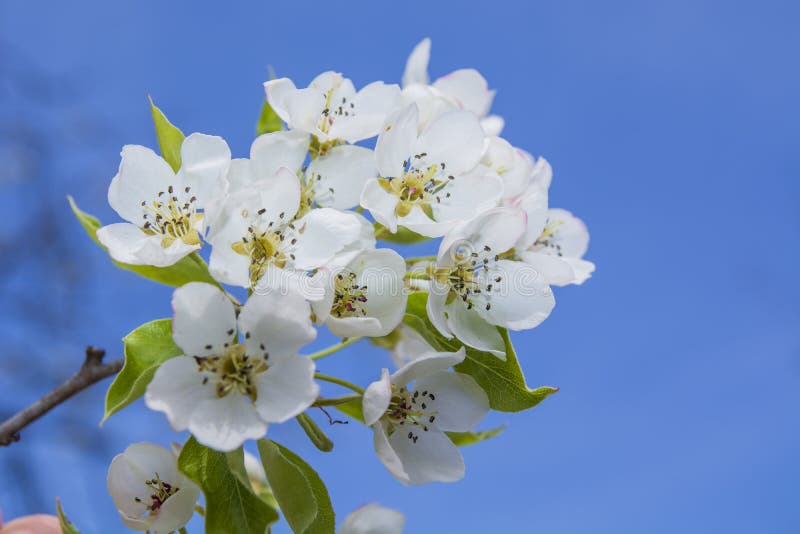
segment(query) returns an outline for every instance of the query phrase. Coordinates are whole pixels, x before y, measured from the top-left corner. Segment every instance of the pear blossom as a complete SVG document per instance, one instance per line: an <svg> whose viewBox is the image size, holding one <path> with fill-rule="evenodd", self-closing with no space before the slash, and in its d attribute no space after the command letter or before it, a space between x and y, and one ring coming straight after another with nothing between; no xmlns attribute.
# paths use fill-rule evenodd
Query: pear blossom
<svg viewBox="0 0 800 534"><path fill-rule="evenodd" d="M533 328L547 318L555 304L552 293L546 281L530 264L514 260L513 247L526 230L526 213L518 208L502 207L490 210L456 228L441 241L436 263L428 268L431 278L427 307L429 319L441 334L448 338L456 337L468 346L494 354L505 360L505 345L495 325L515 330Z"/></svg>
<svg viewBox="0 0 800 534"><path fill-rule="evenodd" d="M398 105L400 94L400 87L379 82L371 83L357 92L352 82L340 73L328 71L319 75L304 89L298 89L289 78L274 79L264 83L267 98L270 105L278 115L290 128L314 135L322 145L329 143L337 144L343 141L354 143L377 135L387 116Z"/></svg>
<svg viewBox="0 0 800 534"><path fill-rule="evenodd" d="M394 344L391 348L391 355L394 365L399 368L410 362L419 358L425 354L436 350L415 330L404 324L400 324L394 333L395 337Z"/></svg>
<svg viewBox="0 0 800 534"><path fill-rule="evenodd" d="M297 130L273 132L261 135L251 144L250 159L233 159L228 176L228 195L265 178L271 178L281 166L296 174L301 190L300 207L297 216L302 216L314 207L330 207L338 209L349 209L358 205L361 190L368 179L377 177L378 173L373 152L365 147L350 145L339 145L331 147L324 155L313 158L306 168L305 163L309 152L310 138L308 134Z"/></svg>
<svg viewBox="0 0 800 534"><path fill-rule="evenodd" d="M582 258L588 248L589 234L584 223L567 210L552 208L546 211L543 223L539 225L540 231L531 241L529 234L521 238L516 247L519 258L536 269L550 285L561 286L572 284L579 285L588 279L595 269L594 264Z"/></svg>
<svg viewBox="0 0 800 534"><path fill-rule="evenodd" d="M299 348L313 340L317 333L311 324L309 304L298 294L273 291L265 294L253 294L242 307L238 317L231 302L221 290L209 284L192 282L175 290L173 297L173 338L184 354L164 362L158 369L146 390L145 401L149 408L165 413L173 429L179 431L188 429L200 443L220 451L237 449L245 440L260 438L266 433L268 423L284 422L308 408L317 397L319 387L313 380L314 362L298 354ZM237 340L237 327L243 336L242 343Z"/></svg>
<svg viewBox="0 0 800 534"><path fill-rule="evenodd" d="M405 519L402 513L396 510L384 507L376 503L369 503L357 509L348 515L338 529L338 534L402 534L404 526Z"/></svg>
<svg viewBox="0 0 800 534"><path fill-rule="evenodd" d="M489 403L487 395L471 376L446 370L464 360L465 352L463 347L456 352L430 352L407 364L391 375L383 368L380 380L369 385L363 397L363 411L365 423L373 428L375 449L381 461L393 476L404 484L418 485L436 481L451 482L463 478L465 469L463 459L458 449L444 432L448 431L467 432L489 412Z"/></svg>
<svg viewBox="0 0 800 534"><path fill-rule="evenodd" d="M456 225L497 204L503 193L503 181L495 172L479 163L483 150L483 132L474 114L462 111L448 112L436 119L419 135L417 131L418 108L413 104L394 113L378 139L375 152L380 178L368 180L361 195L361 205L370 211L374 218L394 233L399 225L429 237L441 237Z"/></svg>
<svg viewBox="0 0 800 534"><path fill-rule="evenodd" d="M404 258L391 249L374 249L363 251L342 268L335 268L326 273L325 298L312 304L318 323L325 323L334 335L345 337L367 336L376 337L387 335L399 325L405 312L407 297L403 281L406 270Z"/></svg>
<svg viewBox="0 0 800 534"><path fill-rule="evenodd" d="M177 469L177 454L156 444L142 442L130 445L124 452L114 457L109 468L107 479L108 490L126 526L136 531L152 531L165 534L180 529L191 519L194 513L194 507L199 497L200 489Z"/></svg>
<svg viewBox="0 0 800 534"><path fill-rule="evenodd" d="M136 265L169 266L201 247L201 238L205 231L204 215L201 211L225 189L225 177L232 155L223 138L195 133L186 138L181 145L182 166L176 174L166 161L145 146L127 145L122 149L119 170L109 186L108 203L127 222L107 225L97 230L97 237L116 261Z"/></svg>
<svg viewBox="0 0 800 534"><path fill-rule="evenodd" d="M505 125L503 119L496 115L488 115L495 94L495 90L489 90L485 79L476 69L460 69L438 79L431 84L428 73L431 43L430 38L425 38L415 46L408 58L402 80L402 99L404 103L416 102L420 107L423 125L436 118L439 114L452 109L459 109L472 112L478 117L487 136L498 136Z"/></svg>
<svg viewBox="0 0 800 534"><path fill-rule="evenodd" d="M282 166L272 176L247 184L227 196L220 209L220 218L207 237L212 246L209 268L216 279L226 283L251 288L290 287L304 294L308 299L317 300L322 297L307 276L308 272L328 264L336 255L363 243L365 234L373 231L365 219L353 213L327 208L312 209L296 220L301 198L301 186L295 174Z"/></svg>
<svg viewBox="0 0 800 534"><path fill-rule="evenodd" d="M529 153L514 147L505 139L498 137L487 137L484 141L484 152L481 160L482 164L495 171L503 179L504 188L503 199L509 199L521 195L532 182L537 179L539 169L536 166L536 161Z"/></svg>

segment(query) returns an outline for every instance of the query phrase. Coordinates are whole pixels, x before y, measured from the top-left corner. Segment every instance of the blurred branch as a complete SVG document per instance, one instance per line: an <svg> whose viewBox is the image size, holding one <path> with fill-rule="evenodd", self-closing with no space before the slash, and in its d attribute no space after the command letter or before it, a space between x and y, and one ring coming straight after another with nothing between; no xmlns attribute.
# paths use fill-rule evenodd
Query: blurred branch
<svg viewBox="0 0 800 534"><path fill-rule="evenodd" d="M120 371L124 360L118 359L106 364L102 361L105 354L104 350L89 346L86 350L85 360L79 371L59 386L7 420L0 425L0 446L6 446L20 439L19 431L27 426L55 407L86 388L103 379Z"/></svg>

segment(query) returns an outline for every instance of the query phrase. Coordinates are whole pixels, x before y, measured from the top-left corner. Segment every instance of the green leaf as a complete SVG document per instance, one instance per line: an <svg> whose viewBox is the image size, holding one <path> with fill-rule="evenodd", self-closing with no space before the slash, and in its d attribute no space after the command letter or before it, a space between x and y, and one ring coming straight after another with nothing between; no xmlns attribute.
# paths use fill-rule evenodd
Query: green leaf
<svg viewBox="0 0 800 534"><path fill-rule="evenodd" d="M156 107L151 97L148 96L149 101L157 138L162 156L176 173L177 173L181 166L181 147L185 137L182 131L172 124L158 107Z"/></svg>
<svg viewBox="0 0 800 534"><path fill-rule="evenodd" d="M497 328L505 342L506 356L505 362L490 353L466 347L466 359L455 367L456 371L472 376L487 394L492 409L505 412L518 412L534 407L550 395L558 391L558 388L545 386L534 389L528 387L507 330L502 328ZM426 309L427 293L419 292L409 295L404 323L415 330L435 348L442 351L456 351L463 345L456 339L447 339L438 332L428 319Z"/></svg>
<svg viewBox="0 0 800 534"><path fill-rule="evenodd" d="M253 492L249 484L242 481L232 469L228 455L212 450L200 444L191 436L182 449L178 461L178 468L201 488L204 494L206 503L205 532L217 534L263 534L269 525L278 520L278 513Z"/></svg>
<svg viewBox="0 0 800 534"><path fill-rule="evenodd" d="M283 130L283 125L281 119L270 105L268 101L265 100L256 128L256 132L259 136L263 134Z"/></svg>
<svg viewBox="0 0 800 534"><path fill-rule="evenodd" d="M506 425L503 425L493 429L482 431L456 432L448 432L446 433L454 444L460 447L471 445L489 439L498 435L504 431Z"/></svg>
<svg viewBox="0 0 800 534"><path fill-rule="evenodd" d="M125 362L123 367L110 386L107 392L105 406L105 413L101 424L107 420L110 416L133 402L143 395L155 372L161 364L171 358L179 355L183 352L173 341L170 319L160 319L141 325L123 338Z"/></svg>
<svg viewBox="0 0 800 534"><path fill-rule="evenodd" d="M206 264L198 254L194 253L183 258L171 266L165 267L156 267L144 265L132 265L110 260L119 268L133 272L143 277L169 286L178 287L192 281L204 282L219 286L209 272ZM93 241L105 249L96 237L96 232L103 225L97 218L79 209L72 197L68 197L71 209L83 228Z"/></svg>
<svg viewBox="0 0 800 534"><path fill-rule="evenodd" d="M340 404L333 406L338 410L356 420L362 423L364 422L363 411L363 404L361 399L357 399L346 403Z"/></svg>
<svg viewBox="0 0 800 534"><path fill-rule="evenodd" d="M374 234L376 238L387 242L399 244L411 244L423 242L429 240L430 238L423 236L404 227L398 227L397 232L392 234L389 229L379 223L375 222L374 225Z"/></svg>
<svg viewBox="0 0 800 534"><path fill-rule="evenodd" d="M61 504L60 499L56 498L57 514L61 528L62 534L80 534L79 531L65 515Z"/></svg>
<svg viewBox="0 0 800 534"><path fill-rule="evenodd" d="M296 419L308 437L310 439L317 449L323 452L329 452L333 450L334 444L327 435L323 432L312 418L305 413L301 413Z"/></svg>
<svg viewBox="0 0 800 534"><path fill-rule="evenodd" d="M335 530L335 516L327 490L318 474L298 456L281 445L266 439L260 439L257 444L268 480L274 494L287 521L295 534L333 534Z"/></svg>

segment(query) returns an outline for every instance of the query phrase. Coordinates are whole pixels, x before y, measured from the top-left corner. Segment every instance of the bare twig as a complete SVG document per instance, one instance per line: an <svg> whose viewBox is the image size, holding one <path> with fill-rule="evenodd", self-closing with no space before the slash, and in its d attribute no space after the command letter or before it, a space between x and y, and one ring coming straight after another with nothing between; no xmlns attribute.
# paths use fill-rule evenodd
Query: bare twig
<svg viewBox="0 0 800 534"><path fill-rule="evenodd" d="M86 350L85 360L79 371L53 390L7 420L0 425L0 446L6 446L20 439L20 431L56 406L95 383L120 371L123 365L123 359L118 359L106 364L102 362L105 350L89 346Z"/></svg>

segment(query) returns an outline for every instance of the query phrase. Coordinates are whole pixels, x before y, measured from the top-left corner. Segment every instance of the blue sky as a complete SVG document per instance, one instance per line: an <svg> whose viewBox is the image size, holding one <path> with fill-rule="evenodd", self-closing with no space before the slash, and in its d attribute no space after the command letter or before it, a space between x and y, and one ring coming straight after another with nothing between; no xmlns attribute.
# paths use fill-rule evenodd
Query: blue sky
<svg viewBox="0 0 800 534"><path fill-rule="evenodd" d="M800 286L796 278L800 229L800 131L799 8L791 2L631 1L312 3L85 2L80 4L9 0L0 4L0 51L15 58L13 68L33 68L55 86L48 100L29 100L16 89L0 93L1 116L30 121L46 133L52 150L42 165L51 182L1 182L3 209L17 215L32 203L47 201L53 220L70 235L68 244L79 251L80 291L41 285L49 270L63 268L56 261L6 277L1 330L5 343L31 347L24 371L0 360L0 413L11 412L41 393L35 376L64 377L79 365L83 345L94 343L118 355L122 336L144 321L168 315L170 291L114 269L70 218L63 197L71 192L83 207L110 222L114 217L104 198L123 143L155 145L146 99L149 93L183 131L223 135L239 157L248 152L269 66L303 84L325 69L341 70L359 86L374 80L399 81L407 54L421 37L433 38L431 72L434 77L461 67L477 67L498 91L493 110L506 118L505 138L552 163L555 173L550 202L584 218L592 235L588 256L599 268L584 286L558 289L555 313L540 327L513 337L531 385L558 385L561 391L534 410L520 414L493 414L484 425L509 424L502 436L464 450L468 476L458 484L405 488L396 483L373 455L368 431L353 424L329 429L337 448L327 456L310 448L295 424L272 427L270 436L306 456L327 482L339 516L372 499L405 512L410 534L456 528L461 532L796 532L799 429L796 416L800 393ZM112 456L134 440L167 443L176 438L163 419L138 403L97 429L104 385L76 400L91 424L77 435L62 425L67 407L27 430L21 443L0 454L0 506L5 517L49 509L56 494L83 532L112 532L122 527L105 489L105 470ZM31 294L36 302L68 298L73 312L53 319L52 348L30 342L39 330L10 308L10 294ZM320 368L367 384L389 357L361 343L345 355L321 362ZM5 255L13 266L24 247L23 230L10 221L2 234L15 245ZM83 115L104 126L96 136L85 135ZM33 467L19 480L16 461ZM78 86L73 102L62 90Z"/></svg>

